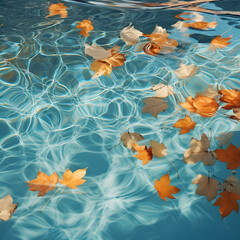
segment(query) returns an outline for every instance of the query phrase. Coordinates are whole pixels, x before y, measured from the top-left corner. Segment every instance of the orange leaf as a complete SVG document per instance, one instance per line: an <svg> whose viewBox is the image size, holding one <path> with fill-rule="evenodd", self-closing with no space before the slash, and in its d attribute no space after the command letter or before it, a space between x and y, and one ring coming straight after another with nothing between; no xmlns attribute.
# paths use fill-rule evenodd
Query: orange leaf
<svg viewBox="0 0 240 240"><path fill-rule="evenodd" d="M86 180L82 179L85 175L86 174L86 170L87 168L84 169L79 169L74 172L70 171L72 170L67 169L63 175L63 180L61 179L59 179L59 182L64 185L72 189L77 187L76 186L82 185Z"/></svg>
<svg viewBox="0 0 240 240"><path fill-rule="evenodd" d="M166 201L166 197L171 199L175 199L175 197L171 195L179 192L181 190L174 186L170 186L170 181L171 181L169 177L169 173L160 178L159 181L156 178L154 186L157 191L158 191L159 197Z"/></svg>
<svg viewBox="0 0 240 240"><path fill-rule="evenodd" d="M50 17L56 15L60 15L62 19L63 18L66 18L68 13L67 14L67 9L66 5L65 7L63 3L60 3L56 4L51 4L48 9L49 11L49 15L46 17Z"/></svg>
<svg viewBox="0 0 240 240"><path fill-rule="evenodd" d="M143 165L147 164L148 162L152 160L153 156L151 146L148 150L147 147L148 146L140 146L136 143L132 143L132 147L139 153L135 155L132 155L140 160L142 160Z"/></svg>
<svg viewBox="0 0 240 240"><path fill-rule="evenodd" d="M210 97L204 96L197 96L193 99L190 95L186 100L186 102L184 103L180 103L182 107L188 110L193 113L197 113L202 116L205 117L211 117L215 115L217 111L219 105L216 101L216 100Z"/></svg>
<svg viewBox="0 0 240 240"><path fill-rule="evenodd" d="M180 134L184 134L189 132L191 129L194 130L196 123L197 122L192 121L190 117L187 115L186 114L184 119L181 119L179 120L172 126L176 128L181 128L180 130Z"/></svg>
<svg viewBox="0 0 240 240"><path fill-rule="evenodd" d="M231 36L227 38L222 38L221 35L216 37L211 41L210 46L214 51L216 48L220 48L220 49L224 48L230 44L230 42L227 42L233 37Z"/></svg>
<svg viewBox="0 0 240 240"><path fill-rule="evenodd" d="M84 37L88 37L89 36L89 32L93 30L95 28L92 25L90 20L84 20L81 22L77 22L77 27L76 25L75 29L80 29L82 30L78 33L80 34L84 36Z"/></svg>
<svg viewBox="0 0 240 240"><path fill-rule="evenodd" d="M219 194L223 197L218 198L214 204L212 205L216 206L220 206L220 209L219 209L221 216L222 214L222 219L230 214L233 210L237 212L238 214L239 206L236 200L240 200L240 196L235 192L228 192L224 191Z"/></svg>
<svg viewBox="0 0 240 240"><path fill-rule="evenodd" d="M240 148L238 149L235 145L231 144L226 148L228 149L219 149L215 150L215 152L217 155L218 160L222 162L227 162L227 169L237 169L240 165Z"/></svg>
<svg viewBox="0 0 240 240"><path fill-rule="evenodd" d="M187 12L189 13L181 13L176 15L175 17L179 19L186 20L187 21L192 19L190 18L184 18L180 16L183 15L189 15L192 13Z"/></svg>
<svg viewBox="0 0 240 240"><path fill-rule="evenodd" d="M32 191L39 191L38 196L43 196L49 191L50 191L54 190L59 178L58 179L58 175L55 172L51 175L49 176L46 174L42 172L38 171L37 179L32 180L27 182L27 183L30 188L29 190Z"/></svg>
<svg viewBox="0 0 240 240"><path fill-rule="evenodd" d="M91 64L91 70L95 71L95 75L94 73L93 77L98 77L102 75L107 76L105 75L110 75L110 74L112 70L112 68L108 63L96 60Z"/></svg>
<svg viewBox="0 0 240 240"><path fill-rule="evenodd" d="M187 23L183 23L183 26L189 28L189 27L197 29L206 30L208 30L210 28L214 29L216 27L217 23L215 22L210 22L212 23L206 22L202 21L204 22L199 22Z"/></svg>
<svg viewBox="0 0 240 240"><path fill-rule="evenodd" d="M108 63L111 67L115 67L122 66L124 63L126 59L124 54L116 52L114 49L111 49L112 56L109 57L105 59L103 59L100 61Z"/></svg>
<svg viewBox="0 0 240 240"><path fill-rule="evenodd" d="M147 54L151 55L155 55L159 54L160 50L160 47L156 44L152 42L149 43L148 43L143 47L143 51Z"/></svg>
<svg viewBox="0 0 240 240"><path fill-rule="evenodd" d="M219 100L223 102L229 103L223 107L224 109L228 110L234 108L240 108L240 92L236 90L232 89L227 89L223 90L219 90L219 92L222 96L223 95Z"/></svg>

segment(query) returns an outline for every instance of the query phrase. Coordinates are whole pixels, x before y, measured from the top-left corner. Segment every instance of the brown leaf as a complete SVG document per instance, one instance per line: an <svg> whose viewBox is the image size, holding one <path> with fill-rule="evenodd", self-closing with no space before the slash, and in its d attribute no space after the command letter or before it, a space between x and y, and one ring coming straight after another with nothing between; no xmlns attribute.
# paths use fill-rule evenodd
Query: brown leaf
<svg viewBox="0 0 240 240"><path fill-rule="evenodd" d="M141 134L137 133L124 132L126 133L122 133L121 136L120 140L123 142L124 147L126 147L132 151L134 152L135 151L133 147L132 146L133 143L138 143L136 142L144 140L144 138Z"/></svg>
<svg viewBox="0 0 240 240"><path fill-rule="evenodd" d="M181 128L180 130L180 134L184 134L189 132L191 129L194 130L196 123L197 122L192 121L190 117L187 115L186 114L184 119L181 119L179 120L172 126L176 128Z"/></svg>
<svg viewBox="0 0 240 240"><path fill-rule="evenodd" d="M136 159L142 160L142 164L144 165L148 163L152 160L153 156L151 148L151 146L148 150L147 146L140 146L136 143L132 143L132 147L139 153L135 155L133 155Z"/></svg>
<svg viewBox="0 0 240 240"><path fill-rule="evenodd" d="M13 200L10 194L6 196L1 199L0 200L0 223L2 219L3 220L6 221L10 219L12 214L15 212L18 205L19 204L13 204Z"/></svg>
<svg viewBox="0 0 240 240"><path fill-rule="evenodd" d="M165 111L168 107L168 106L165 101L160 98L154 97L150 97L146 99L142 102L146 104L147 105L142 108L142 113L149 113L156 118L157 118L157 116L160 112Z"/></svg>
<svg viewBox="0 0 240 240"><path fill-rule="evenodd" d="M211 41L210 46L210 48L214 50L217 48L223 49L224 48L230 44L229 40L233 37L231 36L227 38L222 38L221 35L216 37Z"/></svg>
<svg viewBox="0 0 240 240"><path fill-rule="evenodd" d="M163 143L159 144L157 141L151 140L150 141L150 145L152 150L152 154L157 157L161 158L167 155L166 149L167 151L167 149Z"/></svg>
<svg viewBox="0 0 240 240"><path fill-rule="evenodd" d="M62 3L59 3L55 4L51 4L48 9L49 11L49 15L46 17L50 17L56 15L60 15L62 19L63 18L66 18L68 13L67 12L67 7L63 5L65 4Z"/></svg>
<svg viewBox="0 0 240 240"><path fill-rule="evenodd" d="M81 22L77 22L77 27L76 25L75 29L80 29L82 30L78 33L80 34L84 36L84 37L88 37L89 36L89 32L93 30L95 28L92 25L91 20L84 20Z"/></svg>
<svg viewBox="0 0 240 240"><path fill-rule="evenodd" d="M240 180L234 175L230 175L232 176L227 177L225 181L222 183L222 187L224 191L231 192L236 192L239 196L240 194Z"/></svg>

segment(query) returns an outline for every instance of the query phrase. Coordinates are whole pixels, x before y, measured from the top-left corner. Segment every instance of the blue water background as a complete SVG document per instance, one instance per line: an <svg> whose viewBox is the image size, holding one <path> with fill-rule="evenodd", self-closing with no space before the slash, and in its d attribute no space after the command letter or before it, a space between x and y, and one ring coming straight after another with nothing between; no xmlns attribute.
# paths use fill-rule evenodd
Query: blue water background
<svg viewBox="0 0 240 240"><path fill-rule="evenodd" d="M218 208L211 205L206 199L195 194L196 185L190 183L200 173L206 175L208 171L224 179L232 173L226 169L226 164L218 161L214 166L207 167L200 163L193 165L187 165L182 161L184 152L190 145L191 137L199 139L204 132L211 138L211 149L219 148L215 137L224 132L235 131L232 141L238 148L240 144L239 125L227 118L225 110L220 110L213 118L203 118L195 114L191 115L192 119L197 122L195 129L187 134L179 135L179 130L171 126L178 120L188 114L188 110L182 110L169 120L165 128L161 129L167 117L180 107L178 101L184 101L187 96L205 90L209 84L218 84L225 88L239 88L240 64L240 17L213 15L201 13L207 22L217 21L218 25L214 30L205 31L189 29L184 34L170 26L179 20L173 16L184 11L176 10L156 10L126 9L94 6L71 1L63 1L68 8L68 18L62 19L57 16L46 19L49 5L58 1L35 0L31 1L24 0L14 1L0 0L0 7L0 192L0 199L10 193L18 206L17 210L9 221L0 223L1 240L76 239L104 240L113 239L165 240L180 239L223 239L238 240L240 233L240 216L234 212L222 221ZM119 38L120 30L131 23L143 33L151 33L156 24L167 29L171 37L179 42L179 46L174 53L166 55L161 54L155 57L136 52L134 47L127 47ZM56 172L60 177L68 167L72 171L87 167L86 182L75 190L66 190L61 194L56 194L42 213L40 211L51 195L51 191L43 197L37 198L37 193L29 191L26 182L36 178L38 170L49 174ZM108 152L109 148L119 142L120 134L128 130L132 132L140 132L146 139L140 144L149 144L150 139L165 143L170 158L179 170L181 176L180 181L174 169L165 158L152 160L148 165L142 166L142 162L132 156L132 152L120 145ZM84 54L84 43L95 43L105 47L120 46L127 59L124 65L113 70L110 76L93 79L93 73L90 69L92 58ZM142 114L143 99L155 95L149 87L160 82L173 85L176 95L168 97L169 107L166 112L160 113L156 119L149 114ZM173 185L181 189L174 200L162 201L153 187L155 179L169 172ZM173 71L179 68L180 63L193 64L199 67L198 73L189 80L179 80ZM209 50L209 44L214 37L227 31L223 37L233 36L229 47L214 52ZM79 30L74 29L77 22L89 18L93 21L94 30L87 39L78 34ZM202 6L214 9L240 10L238 1L225 1L206 4ZM239 169L236 176L240 177Z"/></svg>

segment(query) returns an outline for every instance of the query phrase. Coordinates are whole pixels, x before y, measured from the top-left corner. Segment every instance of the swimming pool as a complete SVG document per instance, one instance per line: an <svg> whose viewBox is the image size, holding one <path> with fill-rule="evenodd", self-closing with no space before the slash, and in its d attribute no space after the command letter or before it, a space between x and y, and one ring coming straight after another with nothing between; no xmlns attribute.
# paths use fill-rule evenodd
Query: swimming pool
<svg viewBox="0 0 240 240"><path fill-rule="evenodd" d="M7 240L24 239L147 239L151 240L166 239L239 239L239 215L233 212L221 221L219 207L213 205L219 195L209 203L206 198L195 194L197 186L191 182L199 173L208 176L208 172L224 180L232 174L232 170L227 168L227 164L217 160L213 166L206 166L201 162L194 164L186 164L183 160L184 153L190 146L192 137L199 140L204 132L211 141L211 151L222 148L217 138L223 133L232 132L231 139L223 146L225 150L230 142L240 148L240 126L238 121L229 118L234 112L221 108L226 104L217 100L220 107L212 117L205 117L181 108L180 102L184 102L188 96L194 97L197 93L205 91L208 86L223 89L240 89L240 65L240 20L237 12L222 15L195 11L196 15L181 15L182 18L199 18L207 22L217 22L217 27L206 30L189 27L179 28L172 26L179 21L187 23L192 22L174 17L178 14L191 11L146 4L151 1L67 1L26 0L14 1L0 0L0 94L1 98L0 113L0 172L0 199L10 194L18 207L9 220L0 222L1 239ZM30 191L27 182L37 178L38 170L50 175L55 171L60 179L67 169L74 170L88 168L84 177L86 182L75 189L65 188L63 192L60 183L56 184L61 188L51 199L41 213L42 209L54 192L48 192L44 197L37 197L37 192ZM142 33L151 35L156 25L166 29L170 39L177 41L178 45L166 54L161 52L153 56L143 52L140 43L152 41L142 35L136 45L127 45L120 37L120 31L130 25ZM94 77L95 72L90 68L95 59L85 53L85 46L94 43L109 50L116 45L121 47L120 51L126 58L123 65L112 68L110 75ZM159 158L155 157L146 165L133 156L133 152L119 143L122 134L129 131L141 134L145 139L138 144L150 147L150 139L162 143L167 147L167 157ZM161 100L167 102L168 108L155 117L148 113L142 113L145 98L154 97L155 92L151 88L160 83L173 87L173 93ZM154 187L154 181L169 172L171 184L182 190L173 196L177 199L162 200ZM201 4L198 6L215 11L240 11L240 2L224 0ZM180 119L183 119L188 114L196 124L195 128L188 133L179 135L179 129L172 126ZM230 45L214 50L210 49L211 40L220 35L226 38L232 36ZM189 65L193 64L198 69L192 76L181 78L175 72L182 64ZM54 15L48 17L50 5L62 2L66 6L67 16ZM84 20L90 20L94 28L86 38L78 32L82 29L75 29L77 23ZM240 177L239 169L236 169L236 177ZM169 161L177 168L180 179L175 169ZM168 1L153 1L158 4ZM175 4L179 1L171 1Z"/></svg>

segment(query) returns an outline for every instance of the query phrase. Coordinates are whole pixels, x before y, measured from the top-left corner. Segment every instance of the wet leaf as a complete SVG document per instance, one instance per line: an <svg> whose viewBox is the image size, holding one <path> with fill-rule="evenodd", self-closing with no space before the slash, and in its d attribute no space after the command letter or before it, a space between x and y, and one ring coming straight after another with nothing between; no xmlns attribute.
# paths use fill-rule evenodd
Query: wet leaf
<svg viewBox="0 0 240 240"><path fill-rule="evenodd" d="M115 67L122 66L126 60L125 55L121 53L119 53L117 52L112 49L111 50L111 54L113 54L109 57L105 59L102 59L102 61L108 63L111 67Z"/></svg>
<svg viewBox="0 0 240 240"><path fill-rule="evenodd" d="M215 22L209 22L211 23L203 21L201 22L185 23L183 23L184 27L190 28L189 27L197 29L206 30L210 29L208 28L214 29L216 27L217 23Z"/></svg>
<svg viewBox="0 0 240 240"><path fill-rule="evenodd" d="M102 47L95 44L91 44L93 45L91 46L87 44L85 44L85 54L90 56L92 57L96 60L100 60L105 59L112 56L112 52L111 49L106 50Z"/></svg>
<svg viewBox="0 0 240 240"><path fill-rule="evenodd" d="M149 113L156 118L157 118L157 116L160 112L165 111L168 107L168 106L165 101L160 98L156 97L150 97L146 99L142 102L146 104L147 105L142 108L142 113Z"/></svg>
<svg viewBox="0 0 240 240"><path fill-rule="evenodd" d="M120 38L128 45L134 45L139 41L139 37L143 35L140 31L136 29L130 24L130 25L122 29L120 33Z"/></svg>
<svg viewBox="0 0 240 240"><path fill-rule="evenodd" d="M217 100L219 95L217 89L212 87L213 86L209 86L205 91L201 92L198 93L198 96L205 96L210 97L216 100Z"/></svg>
<svg viewBox="0 0 240 240"><path fill-rule="evenodd" d="M219 99L220 101L228 103L223 108L227 110L235 108L240 108L240 91L232 89L227 89L223 90L219 90L220 95L222 95L220 99Z"/></svg>
<svg viewBox="0 0 240 240"><path fill-rule="evenodd" d="M154 91L156 91L155 93L155 97L161 98L165 98L168 97L168 96L173 94L173 87L169 85L166 85L161 83L159 84L158 84L152 87L151 89Z"/></svg>
<svg viewBox="0 0 240 240"><path fill-rule="evenodd" d="M151 146L148 150L147 146L140 146L136 143L132 143L132 148L133 146L134 150L138 152L138 154L134 155L133 156L138 159L141 160L142 160L142 164L144 165L148 163L152 160L153 156L151 148Z"/></svg>
<svg viewBox="0 0 240 240"><path fill-rule="evenodd" d="M170 25L175 28L176 28L182 32L186 31L188 28L185 26L183 21L179 21L175 23L176 24Z"/></svg>
<svg viewBox="0 0 240 240"><path fill-rule="evenodd" d="M166 149L167 151L167 149L163 143L159 144L157 141L151 140L150 141L150 145L152 150L152 154L157 157L161 158L167 155Z"/></svg>
<svg viewBox="0 0 240 240"><path fill-rule="evenodd" d="M236 192L239 196L240 194L240 180L234 175L230 175L232 176L227 177L225 181L225 182L222 183L222 187L224 191L229 192Z"/></svg>
<svg viewBox="0 0 240 240"><path fill-rule="evenodd" d="M13 199L10 194L6 196L1 199L0 200L0 223L2 219L3 220L6 221L10 219L12 214L15 212L18 205L19 204L13 204Z"/></svg>
<svg viewBox="0 0 240 240"><path fill-rule="evenodd" d="M222 49L226 47L230 44L229 40L233 37L231 36L227 38L222 38L221 35L216 37L211 41L210 46L210 47L212 50L216 50L216 48L218 48Z"/></svg>
<svg viewBox="0 0 240 240"><path fill-rule="evenodd" d="M194 184L198 184L198 186L196 190L196 194L202 196L206 196L206 197L209 202L216 198L218 192L221 188L220 189L220 185L219 181L216 180L212 178L210 178L206 176L200 174L191 182Z"/></svg>
<svg viewBox="0 0 240 240"><path fill-rule="evenodd" d="M215 115L218 109L219 105L216 101L216 100L210 97L204 96L197 96L194 98L193 99L190 95L183 104L183 102L179 103L182 107L186 109L192 113L196 113L204 117L211 117Z"/></svg>
<svg viewBox="0 0 240 240"><path fill-rule="evenodd" d="M194 130L196 123L197 122L192 121L190 117L187 115L186 114L184 119L181 119L179 120L172 126L176 128L181 128L180 130L180 134L184 134L189 132L190 130Z"/></svg>
<svg viewBox="0 0 240 240"><path fill-rule="evenodd" d="M237 169L240 165L240 148L237 148L235 145L231 144L225 149L219 149L215 150L215 152L219 161L223 162L227 162L227 169Z"/></svg>
<svg viewBox="0 0 240 240"><path fill-rule="evenodd" d="M138 143L136 142L144 140L144 138L141 134L137 133L124 132L126 133L122 133L121 136L120 140L123 142L124 147L126 147L132 151L134 152L135 151L133 147L132 146L133 143Z"/></svg>
<svg viewBox="0 0 240 240"><path fill-rule="evenodd" d="M235 120L238 120L240 123L240 108L237 108L233 109L234 114L231 116L228 117Z"/></svg>
<svg viewBox="0 0 240 240"><path fill-rule="evenodd" d="M80 34L84 36L84 37L88 37L89 36L89 32L93 30L95 28L92 25L91 21L89 20L84 20L81 22L77 22L77 27L76 25L75 29L80 29L82 30L78 33Z"/></svg>
<svg viewBox="0 0 240 240"><path fill-rule="evenodd" d="M143 48L143 51L147 54L152 55L154 56L159 54L160 50L160 47L156 44L152 42L147 43Z"/></svg>
<svg viewBox="0 0 240 240"><path fill-rule="evenodd" d="M196 12L189 12L185 13L181 13L175 16L176 18L181 19L186 21L191 20L195 22L201 22L204 18L203 16ZM185 18L181 16L183 15L189 15L192 17L190 18Z"/></svg>
<svg viewBox="0 0 240 240"><path fill-rule="evenodd" d="M59 178L58 179L58 175L55 172L51 175L49 176L46 174L42 172L38 171L38 174L36 179L27 182L27 183L30 188L29 190L32 191L39 191L38 196L43 196L49 191L53 191L55 188Z"/></svg>
<svg viewBox="0 0 240 240"><path fill-rule="evenodd" d="M194 64L189 65L181 64L179 68L175 71L174 72L177 76L180 79L184 79L189 78L195 75L196 75L198 68L199 67L195 67Z"/></svg>
<svg viewBox="0 0 240 240"><path fill-rule="evenodd" d="M220 146L223 146L229 143L234 134L233 132L226 132L228 133L224 133L218 134L220 135L215 138L217 139Z"/></svg>
<svg viewBox="0 0 240 240"><path fill-rule="evenodd" d="M61 3L58 3L56 4L51 4L48 9L49 11L49 15L46 17L50 17L56 15L60 15L61 18L66 18L68 13L67 12L67 7L63 5L65 4Z"/></svg>
<svg viewBox="0 0 240 240"><path fill-rule="evenodd" d="M239 206L236 200L240 200L240 196L237 193L233 192L228 192L224 191L220 193L221 197L219 197L213 205L216 206L220 206L220 209L219 209L221 216L222 214L222 219L230 214L233 210L237 212L238 214Z"/></svg>
<svg viewBox="0 0 240 240"><path fill-rule="evenodd" d="M63 175L63 179L59 179L59 182L64 185L72 189L77 187L78 186L83 184L86 180L82 179L85 175L86 174L86 170L87 168L83 169L79 169L74 172L70 171L72 170L67 169Z"/></svg>
<svg viewBox="0 0 240 240"><path fill-rule="evenodd" d="M176 15L175 18L181 19L187 21L192 19L190 18L183 18L182 15L189 15L192 13L188 12L186 13L181 13Z"/></svg>
<svg viewBox="0 0 240 240"><path fill-rule="evenodd" d="M170 181L169 173L160 178L159 181L156 178L154 186L157 191L158 191L159 197L165 201L166 201L166 197L171 199L175 199L175 197L171 195L173 194L177 194L180 190L179 188L170 185L171 179Z"/></svg>
<svg viewBox="0 0 240 240"><path fill-rule="evenodd" d="M202 161L204 165L208 166L213 165L215 164L216 160L216 154L213 152L208 150L210 146L210 142L206 134L203 134L200 141L194 138L192 138L191 143L191 147L185 151L183 161L187 163L188 164L194 164L200 161Z"/></svg>
<svg viewBox="0 0 240 240"><path fill-rule="evenodd" d="M89 68L95 72L95 75L94 73L93 78L103 76L101 75L107 76L105 75L110 75L110 74L112 70L112 68L108 63L96 60L91 64L91 68Z"/></svg>

